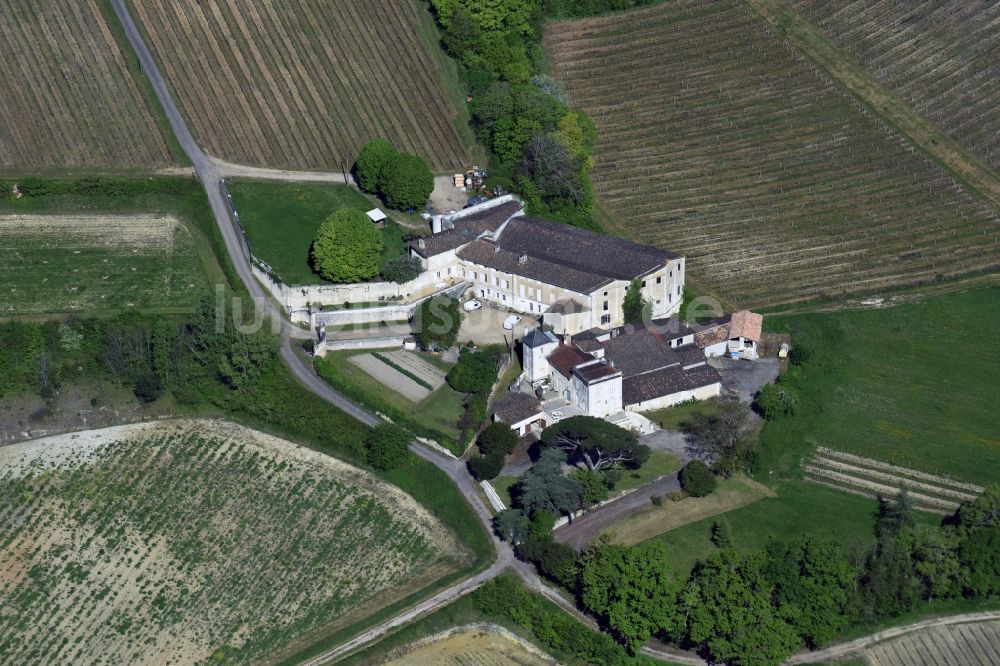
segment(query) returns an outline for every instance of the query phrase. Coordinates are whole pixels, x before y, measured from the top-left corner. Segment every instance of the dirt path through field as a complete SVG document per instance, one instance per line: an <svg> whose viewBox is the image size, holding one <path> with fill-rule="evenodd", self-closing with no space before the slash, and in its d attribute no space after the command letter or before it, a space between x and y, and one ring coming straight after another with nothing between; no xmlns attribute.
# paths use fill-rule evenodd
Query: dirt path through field
<svg viewBox="0 0 1000 666"><path fill-rule="evenodd" d="M879 115L917 147L950 170L957 178L988 200L995 210L1000 211L1000 177L979 160L964 150L957 142L915 111L910 105L876 81L864 68L848 55L839 49L816 28L779 0L746 0L747 4L785 36L790 42L821 67L834 79Z"/></svg>

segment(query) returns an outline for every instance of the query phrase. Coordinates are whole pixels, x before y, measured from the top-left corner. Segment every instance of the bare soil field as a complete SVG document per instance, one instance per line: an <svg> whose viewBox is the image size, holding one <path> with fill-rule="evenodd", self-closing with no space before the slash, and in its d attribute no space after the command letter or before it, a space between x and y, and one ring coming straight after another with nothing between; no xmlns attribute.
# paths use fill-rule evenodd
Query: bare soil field
<svg viewBox="0 0 1000 666"><path fill-rule="evenodd" d="M995 170L1000 169L1000 2L957 3L946 0L927 0L920 2L901 2L889 0L854 0L834 3L827 0L791 0L790 5L860 61L877 79L909 102L915 110L930 119Z"/></svg>
<svg viewBox="0 0 1000 666"><path fill-rule="evenodd" d="M10 0L0 5L0 172L20 172L57 167L90 167L115 170L166 168L176 163L146 98L129 68L127 58L133 57L121 51L97 0Z"/></svg>
<svg viewBox="0 0 1000 666"><path fill-rule="evenodd" d="M575 104L587 110L599 129L594 179L600 202L631 237L687 254L693 278L740 306L761 306L922 283L996 267L1000 261L1000 215L846 93L741 2L682 0L604 17L551 24L544 40L556 74Z"/></svg>
<svg viewBox="0 0 1000 666"><path fill-rule="evenodd" d="M474 624L455 628L426 638L402 649L381 664L396 666L435 666L440 664L458 666L500 666L511 664L526 666L542 666L556 664L555 660L531 644L502 627L486 624Z"/></svg>
<svg viewBox="0 0 1000 666"><path fill-rule="evenodd" d="M463 166L468 158L456 126L457 110L438 79L435 62L417 32L424 8L412 0L373 0L361 3L338 0L227 0L209 3L132 0L136 17L197 138L210 154L235 163L282 168L332 170L350 169L364 143L381 135L393 141L398 147L426 158L435 170L449 170Z"/></svg>
<svg viewBox="0 0 1000 666"><path fill-rule="evenodd" d="M134 309L194 307L207 291L207 278L191 232L176 217L157 215L0 215L0 314L25 315L51 313L70 313Z"/></svg>
<svg viewBox="0 0 1000 666"><path fill-rule="evenodd" d="M989 666L1000 663L1000 621L969 624L956 624L923 629L861 650L858 655L864 659L865 663L881 666L950 666L958 664L965 666Z"/></svg>
<svg viewBox="0 0 1000 666"><path fill-rule="evenodd" d="M454 535L411 497L365 472L297 445L223 421L179 420L113 427L34 440L0 448L0 661L17 664L255 662L317 627L336 628L404 597L448 573L468 556Z"/></svg>
<svg viewBox="0 0 1000 666"><path fill-rule="evenodd" d="M371 354L361 354L350 357L350 361L376 380L414 403L419 403L429 396L433 392Z"/></svg>

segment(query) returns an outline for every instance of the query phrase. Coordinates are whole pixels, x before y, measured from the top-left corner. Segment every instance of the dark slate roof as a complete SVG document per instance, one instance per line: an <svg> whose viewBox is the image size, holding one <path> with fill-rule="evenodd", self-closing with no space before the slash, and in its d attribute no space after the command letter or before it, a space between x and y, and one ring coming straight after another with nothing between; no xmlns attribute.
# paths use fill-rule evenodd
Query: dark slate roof
<svg viewBox="0 0 1000 666"><path fill-rule="evenodd" d="M499 243L504 249L519 255L524 253L544 259L562 266L618 280L632 280L643 276L660 268L666 260L680 258L677 254L618 238L581 229L557 222L531 217L518 217L511 220L500 234Z"/></svg>
<svg viewBox="0 0 1000 666"><path fill-rule="evenodd" d="M598 274L570 268L532 254L509 251L502 242L499 246L482 238L473 242L460 250L458 254L459 258L493 269L535 280L583 294L588 294L611 282L610 278Z"/></svg>
<svg viewBox="0 0 1000 666"><path fill-rule="evenodd" d="M541 402L533 395L517 391L508 393L497 405L494 411L494 415L498 420L508 424L513 424L541 414L543 410Z"/></svg>
<svg viewBox="0 0 1000 666"><path fill-rule="evenodd" d="M607 339L611 334L611 330L595 327L576 334L572 337L574 342L586 340L598 341L602 338Z"/></svg>
<svg viewBox="0 0 1000 666"><path fill-rule="evenodd" d="M630 377L623 380L622 388L623 394L623 405L627 406L650 400L688 389L688 382L686 374L681 367L675 365L654 371Z"/></svg>
<svg viewBox="0 0 1000 666"><path fill-rule="evenodd" d="M604 349L604 345L593 338L585 338L581 340L575 335L572 341L574 345L583 351L589 353Z"/></svg>
<svg viewBox="0 0 1000 666"><path fill-rule="evenodd" d="M547 358L548 363L565 377L570 378L573 368L579 364L594 360L593 357L572 346L560 345L557 349L550 354Z"/></svg>
<svg viewBox="0 0 1000 666"><path fill-rule="evenodd" d="M621 375L620 371L608 364L602 362L598 362L584 367L579 367L575 369L575 373L588 385L592 384Z"/></svg>
<svg viewBox="0 0 1000 666"><path fill-rule="evenodd" d="M720 382L721 378L716 370L707 364L686 370L677 365L638 375L623 380L623 405L628 406L653 399L687 390L692 390Z"/></svg>
<svg viewBox="0 0 1000 666"><path fill-rule="evenodd" d="M424 238L425 248L419 248L419 240L412 241L408 244L417 254L425 258L437 255L460 247L475 240L482 234L488 232L494 232L505 222L523 208L522 204L516 200L491 207L479 212L472 213L452 219L453 229L448 229L436 234Z"/></svg>
<svg viewBox="0 0 1000 666"><path fill-rule="evenodd" d="M559 342L551 332L544 331L540 328L535 328L525 335L523 339L523 345L528 348L532 348L539 347L544 345Z"/></svg>
<svg viewBox="0 0 1000 666"><path fill-rule="evenodd" d="M605 356L627 377L672 365L679 364L678 360L665 345L662 340L648 330L640 330L635 332L616 336L605 343Z"/></svg>

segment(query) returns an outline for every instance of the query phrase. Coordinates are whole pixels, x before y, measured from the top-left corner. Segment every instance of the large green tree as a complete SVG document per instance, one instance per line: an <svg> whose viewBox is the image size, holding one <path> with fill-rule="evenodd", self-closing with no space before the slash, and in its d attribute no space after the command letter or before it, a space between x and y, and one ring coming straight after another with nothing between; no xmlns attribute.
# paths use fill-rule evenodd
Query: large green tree
<svg viewBox="0 0 1000 666"><path fill-rule="evenodd" d="M333 214L322 223L312 244L311 253L314 270L325 279L341 283L353 283L372 278L379 274L379 259L384 243L382 235L363 211L343 209Z"/></svg>
<svg viewBox="0 0 1000 666"><path fill-rule="evenodd" d="M423 301L417 310L414 333L421 347L425 349L436 350L446 349L455 344L461 325L460 307L457 300L442 295L438 295Z"/></svg>
<svg viewBox="0 0 1000 666"><path fill-rule="evenodd" d="M388 206L395 209L404 210L423 206L427 201L434 187L434 177L427 164L421 157L407 153L400 152L389 165L385 173L380 193Z"/></svg>
<svg viewBox="0 0 1000 666"><path fill-rule="evenodd" d="M959 539L958 553L962 566L963 583L967 593L979 595L1000 594L1000 483L994 483L987 487L984 491L974 502L963 504L956 515Z"/></svg>
<svg viewBox="0 0 1000 666"><path fill-rule="evenodd" d="M521 476L518 486L517 502L522 510L531 515L543 510L554 514L571 512L580 508L581 492L579 484L573 479L563 474L562 465L565 460L565 454L557 449L548 449L543 451L539 459L533 467Z"/></svg>
<svg viewBox="0 0 1000 666"><path fill-rule="evenodd" d="M637 468L648 459L650 452L649 448L639 443L636 434L603 419L587 416L574 416L555 423L544 430L541 436L543 446L563 450L573 464L582 463L593 472L618 466Z"/></svg>
<svg viewBox="0 0 1000 666"><path fill-rule="evenodd" d="M739 557L729 549L713 554L697 568L679 596L679 606L686 619L685 628L686 638L699 647L714 661L745 664L779 664L793 652L801 643L795 629L781 617L772 604L774 587L765 573L768 559L764 552L754 551Z"/></svg>
<svg viewBox="0 0 1000 666"><path fill-rule="evenodd" d="M645 544L637 546L624 546L599 542L586 550L582 558L581 581L581 598L587 609L602 619L633 653L652 636L661 633L675 635L680 624L681 617L677 609L676 600L680 585L670 571L668 554L660 544Z"/></svg>
<svg viewBox="0 0 1000 666"><path fill-rule="evenodd" d="M381 192L390 166L396 158L398 152L392 143L384 138L379 138L370 142L363 148L356 161L356 172L360 187L370 193L377 194Z"/></svg>

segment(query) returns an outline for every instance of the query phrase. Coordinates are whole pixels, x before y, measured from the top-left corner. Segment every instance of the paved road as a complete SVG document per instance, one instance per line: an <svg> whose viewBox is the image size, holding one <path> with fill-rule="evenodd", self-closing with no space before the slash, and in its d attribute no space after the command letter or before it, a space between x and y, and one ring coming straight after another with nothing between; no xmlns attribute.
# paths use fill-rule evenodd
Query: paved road
<svg viewBox="0 0 1000 666"><path fill-rule="evenodd" d="M554 535L556 540L570 545L578 551L598 537L603 530L616 521L651 505L651 498L655 496L663 496L680 489L676 472L643 485L627 495L589 511L571 522L555 530Z"/></svg>

